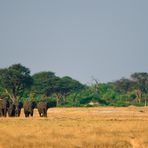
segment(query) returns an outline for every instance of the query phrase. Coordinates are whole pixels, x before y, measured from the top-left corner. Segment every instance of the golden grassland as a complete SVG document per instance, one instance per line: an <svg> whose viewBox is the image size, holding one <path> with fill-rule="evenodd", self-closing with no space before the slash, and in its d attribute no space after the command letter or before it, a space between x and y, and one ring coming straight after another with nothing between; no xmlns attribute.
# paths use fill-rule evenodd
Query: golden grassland
<svg viewBox="0 0 148 148"><path fill-rule="evenodd" d="M0 118L0 148L148 148L148 107L128 107L124 108L110 107L97 107L93 108L54 108L48 109L48 118L40 118L36 109L35 112L34 117L30 118L25 118L22 112L21 117L17 118L9 118L11 117L4 118Z"/></svg>

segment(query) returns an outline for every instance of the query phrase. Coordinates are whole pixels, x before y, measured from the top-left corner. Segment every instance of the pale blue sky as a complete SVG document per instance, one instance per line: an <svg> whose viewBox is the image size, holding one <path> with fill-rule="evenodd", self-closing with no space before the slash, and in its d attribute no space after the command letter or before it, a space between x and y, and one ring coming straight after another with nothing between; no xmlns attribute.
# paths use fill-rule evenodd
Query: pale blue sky
<svg viewBox="0 0 148 148"><path fill-rule="evenodd" d="M20 63L30 69L32 73L43 71L53 71L59 76L63 76L68 75L84 83L91 82L92 80L92 76L102 82L106 82L116 80L122 77L128 77L135 72L148 72L148 0L0 0L0 69L16 63Z"/></svg>

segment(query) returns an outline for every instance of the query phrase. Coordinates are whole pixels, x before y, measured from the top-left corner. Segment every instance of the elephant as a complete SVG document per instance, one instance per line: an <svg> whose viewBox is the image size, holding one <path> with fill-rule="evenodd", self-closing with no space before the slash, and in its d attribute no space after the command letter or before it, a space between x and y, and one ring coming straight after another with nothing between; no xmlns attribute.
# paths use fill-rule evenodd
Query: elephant
<svg viewBox="0 0 148 148"><path fill-rule="evenodd" d="M16 103L15 104L15 116L18 117L20 116L21 110L23 106L23 103L22 102L18 102Z"/></svg>
<svg viewBox="0 0 148 148"><path fill-rule="evenodd" d="M8 113L9 117L19 117L21 112L21 108L23 107L23 103L21 102L14 102L16 103L12 102L9 107L8 109Z"/></svg>
<svg viewBox="0 0 148 148"><path fill-rule="evenodd" d="M24 111L25 117L27 117L32 116L33 118L33 111L36 105L36 103L34 102L28 101L24 103L23 108L24 106Z"/></svg>
<svg viewBox="0 0 148 148"><path fill-rule="evenodd" d="M7 115L8 110L9 106L9 101L7 99L3 98L4 99L0 99L0 117L3 116L1 117L6 117Z"/></svg>
<svg viewBox="0 0 148 148"><path fill-rule="evenodd" d="M40 117L47 117L47 114L48 106L46 102L39 102L37 105L37 107L39 114Z"/></svg>
<svg viewBox="0 0 148 148"><path fill-rule="evenodd" d="M8 116L10 117L14 117L15 115L15 104L13 103L11 103L8 109Z"/></svg>

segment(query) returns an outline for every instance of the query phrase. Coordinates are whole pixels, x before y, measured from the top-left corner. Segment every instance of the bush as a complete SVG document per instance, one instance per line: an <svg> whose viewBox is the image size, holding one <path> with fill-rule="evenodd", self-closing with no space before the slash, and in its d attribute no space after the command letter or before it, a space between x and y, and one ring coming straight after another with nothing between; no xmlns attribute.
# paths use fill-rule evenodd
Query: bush
<svg viewBox="0 0 148 148"><path fill-rule="evenodd" d="M129 107L127 106L132 105L128 102L122 101L118 101L113 104L111 105L118 107Z"/></svg>
<svg viewBox="0 0 148 148"><path fill-rule="evenodd" d="M48 99L47 102L49 108L54 107L56 107L56 100L54 99Z"/></svg>

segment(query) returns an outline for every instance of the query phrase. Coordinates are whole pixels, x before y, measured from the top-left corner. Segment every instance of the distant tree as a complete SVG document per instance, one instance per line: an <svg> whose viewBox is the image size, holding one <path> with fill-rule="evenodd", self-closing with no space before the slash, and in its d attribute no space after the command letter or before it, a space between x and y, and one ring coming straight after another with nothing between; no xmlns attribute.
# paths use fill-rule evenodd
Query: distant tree
<svg viewBox="0 0 148 148"><path fill-rule="evenodd" d="M0 96L4 95L3 94L3 89L0 85Z"/></svg>
<svg viewBox="0 0 148 148"><path fill-rule="evenodd" d="M131 75L131 79L136 83L136 89L138 89L145 93L147 93L148 91L148 73L146 73L142 72L144 73L135 73Z"/></svg>
<svg viewBox="0 0 148 148"><path fill-rule="evenodd" d="M60 78L56 77L54 73L49 71L48 72L44 71L45 72L40 72L35 74L32 76L33 80L33 82L32 91L36 93L34 94L49 96L53 93L54 89L55 82L58 81L56 80Z"/></svg>
<svg viewBox="0 0 148 148"><path fill-rule="evenodd" d="M114 89L114 83L100 83L99 86L100 97L104 99L108 102L112 104L115 100L117 95L116 91Z"/></svg>
<svg viewBox="0 0 148 148"><path fill-rule="evenodd" d="M77 92L84 88L84 85L82 84L78 81L71 78L71 77L66 76L57 80L54 87L54 91L57 97L57 105L61 105L59 104L64 103L66 102L66 97L71 93Z"/></svg>
<svg viewBox="0 0 148 148"><path fill-rule="evenodd" d="M148 73L143 72L141 73L135 73L131 75L131 77L132 81L136 83L135 87L135 91L137 102L139 102L140 103L142 99L143 98L145 102L146 105L146 99L148 99L144 97L146 96L145 93L148 93Z"/></svg>
<svg viewBox="0 0 148 148"><path fill-rule="evenodd" d="M56 75L52 72L41 72L37 73L32 76L33 80L32 92L34 92L39 95L44 95L46 97L54 96L54 93L57 100L57 105L59 105L66 102L66 98L70 93L78 91L83 87L84 87L80 82L71 78L67 76L66 76L62 78L55 76Z"/></svg>
<svg viewBox="0 0 148 148"><path fill-rule="evenodd" d="M133 81L132 81L128 79L123 78L114 82L115 88L115 90L119 93L128 93L126 92L131 91L134 85Z"/></svg>
<svg viewBox="0 0 148 148"><path fill-rule="evenodd" d="M142 91L139 89L135 90L135 91L137 102L141 103L142 95Z"/></svg>
<svg viewBox="0 0 148 148"><path fill-rule="evenodd" d="M13 102L15 102L22 97L23 94L25 89L30 87L32 84L32 79L30 75L30 71L29 69L25 67L20 64L15 64L7 68L1 69L0 70L0 84L3 89L7 95L11 98Z"/></svg>

